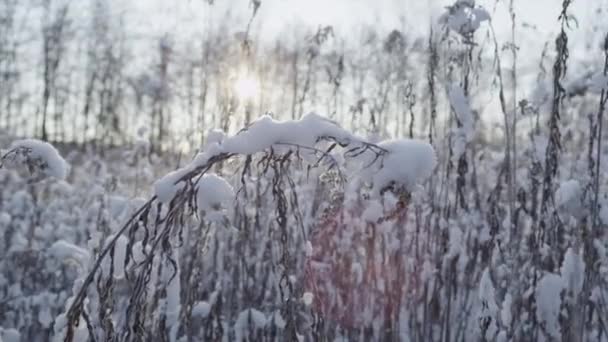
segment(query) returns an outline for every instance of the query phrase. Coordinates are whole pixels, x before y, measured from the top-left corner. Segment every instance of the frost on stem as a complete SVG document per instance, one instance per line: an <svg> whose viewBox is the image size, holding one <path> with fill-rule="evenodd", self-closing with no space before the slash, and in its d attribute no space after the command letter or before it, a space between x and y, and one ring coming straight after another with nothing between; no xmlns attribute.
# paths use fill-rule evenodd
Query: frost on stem
<svg viewBox="0 0 608 342"><path fill-rule="evenodd" d="M35 181L48 177L53 177L59 179L66 179L69 169L69 164L64 160L56 149L50 144L43 141L33 139L15 140L11 145L8 152L4 153L0 159L0 168L5 164L14 164L25 165L33 178L32 180Z"/></svg>

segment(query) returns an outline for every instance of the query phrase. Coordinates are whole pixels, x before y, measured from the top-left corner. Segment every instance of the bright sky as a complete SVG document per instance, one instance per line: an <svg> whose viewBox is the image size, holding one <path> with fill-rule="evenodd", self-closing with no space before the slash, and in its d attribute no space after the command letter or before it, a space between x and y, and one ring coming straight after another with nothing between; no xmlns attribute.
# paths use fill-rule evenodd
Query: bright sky
<svg viewBox="0 0 608 342"><path fill-rule="evenodd" d="M446 5L453 4L453 0L277 0L261 0L261 7L256 21L260 24L264 35L271 37L284 29L290 24L299 23L312 27L330 24L335 26L338 31L346 32L354 26L363 23L385 28L400 27L401 18L405 18L409 31L423 33L427 31L430 18L438 16ZM220 20L228 9L242 21L243 28L250 12L250 0L216 0L213 6L206 5L206 0L133 0L129 1L115 0L115 7L125 9L131 19L131 24L147 34L153 31L196 31L202 29L206 20ZM515 0L515 4L518 21L536 25L542 35L552 32L557 27L556 20L561 8L561 0ZM480 0L476 2L491 11L496 5L496 11L493 16L496 28L508 27L507 0ZM572 13L583 23L602 2L605 6L606 0L577 0L571 5Z"/></svg>
<svg viewBox="0 0 608 342"><path fill-rule="evenodd" d="M436 20L446 6L454 2L453 0L261 0L261 6L253 24L254 32L260 33L256 37L271 40L282 34L288 34L294 30L294 23L313 30L320 25L332 25L338 34L346 37L361 24L372 25L380 30L403 29L412 35L427 35L430 20ZM214 0L214 5L208 5L206 0L129 0L114 0L114 10L126 13L128 32L135 33L143 38L159 37L168 31L178 41L192 38L192 34L202 32L211 23L216 24L224 19L227 12L231 12L233 27L228 28L227 34L233 34L244 29L251 13L250 0ZM514 0L518 29L516 39L521 49L520 56L539 56L546 41L554 41L556 31L559 27L557 22L562 0ZM608 26L595 12L599 6L608 9L608 0L575 0L571 6L571 12L581 24L579 28L573 28L569 35L573 57L580 53L584 56L586 48L574 48L575 43L583 47L592 23L603 23L605 30ZM500 44L510 41L510 22L507 6L510 0L478 0L477 4L483 6L491 12L493 22Z"/></svg>
<svg viewBox="0 0 608 342"><path fill-rule="evenodd" d="M437 19L454 0L261 0L261 7L252 25L252 38L271 41L279 36L290 37L298 27L313 31L321 25L332 25L338 36L356 38L361 26L372 26L380 32L398 29L411 36L427 36L431 21L436 23ZM157 39L167 34L179 45L186 47L210 27L215 29L224 23L228 39L238 32L244 31L252 12L251 0L214 0L214 5L209 5L207 0L110 0L111 8L115 18L122 18L133 49L149 48L151 44L157 44ZM556 32L559 28L557 18L561 9L561 0L514 0L517 26L516 43L519 47L518 56L518 68L536 68L544 45L549 41L552 53ZM608 8L608 0L573 0L569 12L578 19L579 26L574 25L568 33L570 53L573 60L588 60L590 55L598 55L602 52L597 47L598 34L589 34L595 24L601 32L608 32L608 22L605 18ZM511 24L508 11L508 3L512 0L479 0L475 2L489 11L501 45L511 41ZM86 24L93 1L64 0L70 2L70 13L76 17L82 16ZM596 43L591 52L588 45L592 36ZM598 8L603 8L603 12L597 12ZM479 39L485 33L478 33Z"/></svg>

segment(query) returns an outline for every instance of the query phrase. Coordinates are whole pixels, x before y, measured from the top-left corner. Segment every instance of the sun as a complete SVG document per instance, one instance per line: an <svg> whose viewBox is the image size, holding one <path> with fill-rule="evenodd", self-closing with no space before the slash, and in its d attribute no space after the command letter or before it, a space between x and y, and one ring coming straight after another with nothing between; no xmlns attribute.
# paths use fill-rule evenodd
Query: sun
<svg viewBox="0 0 608 342"><path fill-rule="evenodd" d="M249 75L240 75L234 82L234 89L239 99L249 101L255 98L260 92L260 87L259 82L256 78Z"/></svg>

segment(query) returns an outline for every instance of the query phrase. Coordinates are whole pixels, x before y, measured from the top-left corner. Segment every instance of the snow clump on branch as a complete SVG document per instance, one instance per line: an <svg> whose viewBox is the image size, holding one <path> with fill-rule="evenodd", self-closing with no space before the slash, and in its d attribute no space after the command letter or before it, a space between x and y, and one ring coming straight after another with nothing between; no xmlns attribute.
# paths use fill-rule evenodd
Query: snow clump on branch
<svg viewBox="0 0 608 342"><path fill-rule="evenodd" d="M430 176L437 163L434 148L425 142L408 139L386 141L376 145L372 144L342 128L334 122L315 113L309 113L299 120L279 121L265 115L253 122L245 129L230 137L226 137L216 131L203 151L197 155L189 165L168 174L155 183L155 193L161 202L168 203L184 186L188 174L209 166L210 161L221 156L240 155L252 155L272 148L276 153L297 149L302 156L308 150L314 155L320 152L325 158L329 154L318 149L314 146L321 141L329 141L349 148L345 154L357 161L362 161L365 168L363 180L372 186L372 191L378 193L388 186L396 184L400 187L404 187L411 192L415 184ZM208 202L214 197L204 198L208 196L207 185L199 183L198 190L199 207L203 210L209 209L209 205L225 204L234 195L231 186L218 176L214 175L207 178L203 177L200 182L208 182L209 186L213 185L212 191L220 195L220 203ZM215 186L219 186L221 191L216 191Z"/></svg>
<svg viewBox="0 0 608 342"><path fill-rule="evenodd" d="M272 147L279 150L282 145L287 149L295 147L310 147L323 138L330 138L347 145L354 137L335 123L314 113L309 113L299 120L289 121L279 121L272 119L268 114L253 122L244 130L231 137L225 137L221 132L213 131L203 152L199 153L190 164L181 169L172 172L159 179L155 184L155 194L162 203L168 203L184 186L184 178L190 173L201 167L205 167L212 158L222 155L236 154L249 155L261 152Z"/></svg>
<svg viewBox="0 0 608 342"><path fill-rule="evenodd" d="M32 139L26 139L22 140L17 140L12 143L8 152L2 154L0 161L0 167L7 162L26 165L30 173L38 180L48 177L52 177L63 180L67 177L69 169L69 164L64 160L56 149L50 144L43 141Z"/></svg>
<svg viewBox="0 0 608 342"><path fill-rule="evenodd" d="M315 113L311 113L306 115L299 120L289 121L277 121L266 115L255 121L245 130L232 137L225 140L222 145L225 151L229 153L244 154L253 154L267 149L276 145L292 145L308 147L314 146L321 139L330 137L341 144L347 144L356 139L353 135L340 127L334 122Z"/></svg>
<svg viewBox="0 0 608 342"><path fill-rule="evenodd" d="M199 210L207 212L210 211L218 211L225 207L231 202L235 195L232 186L224 179L215 174L205 174L199 182L197 194L197 203Z"/></svg>
<svg viewBox="0 0 608 342"><path fill-rule="evenodd" d="M376 160L369 152L364 163L371 166L363 173L363 180L372 184L372 194L379 194L389 187L395 185L409 192L414 190L415 185L429 177L432 173L437 164L435 152L432 146L426 142L409 139L400 139L381 142L377 145L386 150L385 154L381 160Z"/></svg>

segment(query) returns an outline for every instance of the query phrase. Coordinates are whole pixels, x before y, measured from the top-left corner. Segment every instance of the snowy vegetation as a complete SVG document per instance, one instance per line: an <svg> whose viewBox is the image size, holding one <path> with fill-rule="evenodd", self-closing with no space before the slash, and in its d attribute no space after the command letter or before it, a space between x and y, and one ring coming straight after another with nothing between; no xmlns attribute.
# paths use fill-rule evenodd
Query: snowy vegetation
<svg viewBox="0 0 608 342"><path fill-rule="evenodd" d="M85 34L94 40L78 50L78 31L69 18L69 2L49 0L38 10L45 15L40 38L43 50L38 92L28 93L30 82L19 56L25 43L15 22L29 14L15 0L0 0L0 257L0 341L202 341L608 341L608 138L603 128L608 86L608 32L593 31L585 60L572 59L568 37L574 20L569 14L570 0L558 4L557 35L542 53L537 69L518 71L518 41L498 42L492 24L492 11L471 0L456 0L433 24L427 38L413 40L404 32L363 30L362 40L338 37L330 27L269 46L252 38L251 25L262 2L252 1L252 16L246 30L227 40L225 28L210 28L197 54L182 54L168 36L158 40L155 60L145 73L134 75L128 69L128 40L103 0L92 0L91 26ZM70 64L85 61L88 67L70 70ZM510 11L515 31L516 12Z"/></svg>

